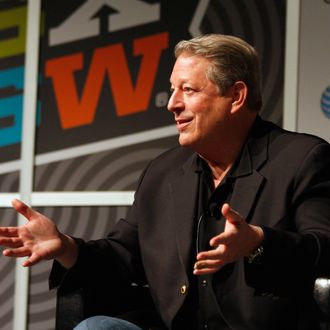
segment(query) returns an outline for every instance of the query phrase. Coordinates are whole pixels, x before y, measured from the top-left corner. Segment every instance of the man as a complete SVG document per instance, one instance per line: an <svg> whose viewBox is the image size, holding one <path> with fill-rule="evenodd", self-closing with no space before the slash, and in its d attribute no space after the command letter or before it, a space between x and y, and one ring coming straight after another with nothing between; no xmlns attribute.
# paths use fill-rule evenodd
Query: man
<svg viewBox="0 0 330 330"><path fill-rule="evenodd" d="M104 279L103 287L110 283L123 286L133 283L149 286L154 306L166 329L268 329L318 329L317 310L312 296L313 284L316 277L330 273L330 149L329 143L313 136L284 131L272 123L263 121L258 115L261 104L259 66L256 52L249 44L236 37L212 34L180 42L175 49L176 61L170 79L172 93L167 109L173 113L179 133L180 146L163 154L150 163L141 178L128 217L119 221L106 239L88 242L72 238L59 232L53 222L15 199L13 207L30 221L24 227L0 229L0 244L7 246L4 255L14 257L28 256L22 266L30 266L44 259L56 259L51 276L52 285L83 287ZM146 317L141 323L135 317L124 317L128 322L105 317L95 317L79 325L77 329L112 329L114 322L119 322L122 329L153 328Z"/></svg>

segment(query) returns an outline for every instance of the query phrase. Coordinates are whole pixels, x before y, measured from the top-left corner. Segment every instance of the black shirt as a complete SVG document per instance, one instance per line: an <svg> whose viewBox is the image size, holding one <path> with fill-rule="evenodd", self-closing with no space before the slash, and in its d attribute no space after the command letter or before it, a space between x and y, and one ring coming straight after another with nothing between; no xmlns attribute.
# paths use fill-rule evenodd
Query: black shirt
<svg viewBox="0 0 330 330"><path fill-rule="evenodd" d="M225 221L221 215L221 207L230 197L232 189L232 181L227 175L218 186L214 190L211 170L206 163L201 159L199 159L199 192L198 219L196 239L196 253L212 249L209 244L210 239L223 231ZM213 274L201 275L197 276L197 288L199 304L198 311L198 319L199 329L210 329L214 328L227 330L231 328L227 326L216 299L213 280Z"/></svg>
<svg viewBox="0 0 330 330"><path fill-rule="evenodd" d="M209 243L210 239L224 231L225 224L225 220L221 213L221 208L223 204L230 201L235 183L237 177L243 175L250 167L250 157L247 146L246 146L234 165L217 187L214 188L211 170L205 161L198 157L197 162L197 172L199 176L199 193L197 215L198 221L196 231L196 253L211 249ZM226 322L225 317L222 313L219 303L223 288L224 282L232 273L235 267L234 263L226 265L220 270L214 274L197 276L195 280L196 281L198 301L198 312L197 314L199 329L206 329L229 330L230 328Z"/></svg>

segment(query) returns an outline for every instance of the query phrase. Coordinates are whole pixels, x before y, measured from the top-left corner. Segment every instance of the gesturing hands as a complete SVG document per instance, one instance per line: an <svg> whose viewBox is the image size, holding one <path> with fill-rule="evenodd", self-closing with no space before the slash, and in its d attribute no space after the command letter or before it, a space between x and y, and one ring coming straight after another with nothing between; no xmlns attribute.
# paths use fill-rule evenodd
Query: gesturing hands
<svg viewBox="0 0 330 330"><path fill-rule="evenodd" d="M0 245L7 247L2 254L9 257L29 257L21 264L25 267L34 265L42 260L57 259L64 267L69 268L73 265L76 260L77 254L77 248L74 240L70 237L60 233L55 224L48 218L42 214L34 210L19 200L16 199L12 201L12 205L16 211L23 215L29 221L25 224L18 227L0 227Z"/></svg>
<svg viewBox="0 0 330 330"><path fill-rule="evenodd" d="M264 237L263 231L260 227L248 224L237 212L230 208L229 204L224 204L221 211L226 220L225 228L224 232L214 237L210 241L210 246L214 248L208 251L204 251L197 254L197 260L195 264L193 273L196 275L201 275L213 273L217 271L228 263L235 261L244 256L250 255L261 243Z"/></svg>

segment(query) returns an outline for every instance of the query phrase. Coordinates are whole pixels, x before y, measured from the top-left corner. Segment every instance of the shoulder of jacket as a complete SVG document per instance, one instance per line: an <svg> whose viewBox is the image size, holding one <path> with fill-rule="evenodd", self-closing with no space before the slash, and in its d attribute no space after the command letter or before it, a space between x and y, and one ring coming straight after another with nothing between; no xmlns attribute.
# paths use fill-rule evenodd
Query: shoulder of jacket
<svg viewBox="0 0 330 330"><path fill-rule="evenodd" d="M166 163L166 166L169 166L169 163L173 163L173 165L177 166L178 164L183 163L195 153L193 150L179 146L172 148L162 153L153 159L150 163L152 165L156 165Z"/></svg>

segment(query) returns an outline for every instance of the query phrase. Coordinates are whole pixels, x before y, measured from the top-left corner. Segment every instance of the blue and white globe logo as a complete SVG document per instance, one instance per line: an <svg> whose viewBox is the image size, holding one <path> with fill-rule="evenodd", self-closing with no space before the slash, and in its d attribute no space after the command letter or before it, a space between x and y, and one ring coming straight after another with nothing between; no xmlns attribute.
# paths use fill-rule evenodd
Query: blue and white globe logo
<svg viewBox="0 0 330 330"><path fill-rule="evenodd" d="M321 97L321 102L320 100L321 105L321 109L325 115L326 117L330 119L330 87L329 85L323 93Z"/></svg>

